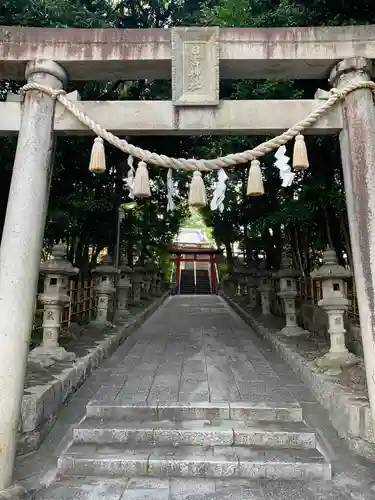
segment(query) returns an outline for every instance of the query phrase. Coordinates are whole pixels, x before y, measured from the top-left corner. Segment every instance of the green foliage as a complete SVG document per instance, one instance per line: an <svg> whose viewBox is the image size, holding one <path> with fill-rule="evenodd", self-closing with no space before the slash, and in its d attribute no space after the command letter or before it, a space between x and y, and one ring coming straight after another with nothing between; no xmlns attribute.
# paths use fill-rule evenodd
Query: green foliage
<svg viewBox="0 0 375 500"><path fill-rule="evenodd" d="M210 212L207 208L187 219L190 213L185 202L188 176L182 172L174 172L180 196L175 213L168 213L165 187L166 170L150 168L153 185L152 200L138 202L135 208L127 211L122 226L122 250L131 260L138 255L142 260L153 258L167 263L167 249L182 223L212 226L212 234L218 246L226 248L228 264L232 265L232 244L241 241L248 261L259 252L265 253L270 266L278 266L282 248L286 243L291 246L296 263L306 273L312 268L315 254L328 243L334 246L339 256L345 253L351 258L346 209L337 138L322 137L307 139L311 166L307 172L299 175L291 188L282 189L271 155L266 156L262 165L266 194L259 198L246 197L247 168L230 169L224 213ZM371 0L352 2L342 0L155 0L2 0L0 7L0 25L92 28L96 27L143 28L196 24L226 27L263 27L360 24L375 23L375 3ZM58 139L55 165L45 237L47 246L64 237L69 244L71 258L79 266L88 268L102 247L107 245L113 252L116 240L118 206L129 200L124 180L127 173L126 158L118 151L107 146L108 170L103 176L94 177L88 171L92 138L73 137ZM135 137L130 140L138 146L172 156L205 157L211 158L252 148L266 138L262 137L232 137ZM221 97L227 99L288 99L311 98L318 86L325 87L327 82L311 81L242 80L221 82ZM171 99L171 82L161 81L117 82L70 82L69 89L78 89L84 99L112 100L135 99ZM0 231L4 217L15 147L15 139L0 138ZM0 81L0 99L10 90L17 91L19 82ZM208 191L216 174L206 174L205 178Z"/></svg>
<svg viewBox="0 0 375 500"><path fill-rule="evenodd" d="M351 252L339 150L337 138L327 137L307 139L310 159L310 169L304 174L299 174L291 188L281 188L271 154L264 158L263 172L266 194L260 198L250 198L245 195L246 176L239 168L229 173L230 177L224 212L211 214L206 209L204 213L207 223L212 223L214 236L219 246L224 245L230 255L233 242L242 240L246 258L250 260L258 252L265 252L269 266L278 267L282 248L287 244L291 247L295 263L302 271L308 273L314 264L315 254L329 244L335 248L341 260L346 253L351 264ZM369 0L359 3L351 3L344 0L229 0L218 0L214 6L208 4L202 8L200 22L204 25L217 25L221 27L264 27L360 24L375 23L375 4ZM326 86L326 82L308 81L263 80L227 82L222 86L222 97L234 99L288 99L311 98L319 86ZM236 152L253 147L263 141L264 137L227 137L223 138L209 138L200 148L209 157ZM289 155L291 158L291 146L289 145Z"/></svg>
<svg viewBox="0 0 375 500"><path fill-rule="evenodd" d="M70 137L60 137L57 142L55 165L45 234L46 246L50 247L56 240L62 238L68 242L71 260L85 271L94 263L99 252L105 245L114 253L116 242L118 207L129 200L125 182L128 169L124 155L110 147L106 147L108 171L102 176L93 176L88 170L92 138ZM118 1L96 0L4 0L0 6L0 25L38 26L63 28L70 27L93 28L117 27L121 28L164 27L170 24L179 24L187 13L197 8L199 4L196 0L184 1L153 0L146 3L139 0L122 0ZM137 256L142 260L148 258L161 259L187 214L185 198L187 187L187 176L183 173L176 174L180 196L177 202L176 210L172 213L167 212L166 184L166 170L150 168L153 184L153 199L139 202L134 210L126 210L125 219L121 225L122 253L127 254L131 261ZM170 83L149 81L129 82L118 81L114 82L70 82L69 89L78 89L83 99L101 100L142 99L170 99ZM193 144L192 139L153 137L132 138L132 142L150 150L160 150L171 156L189 155ZM4 218L16 141L0 138L0 147L2 164L0 188L0 229ZM0 97L4 98L8 90L17 91L20 85L16 82L0 81Z"/></svg>

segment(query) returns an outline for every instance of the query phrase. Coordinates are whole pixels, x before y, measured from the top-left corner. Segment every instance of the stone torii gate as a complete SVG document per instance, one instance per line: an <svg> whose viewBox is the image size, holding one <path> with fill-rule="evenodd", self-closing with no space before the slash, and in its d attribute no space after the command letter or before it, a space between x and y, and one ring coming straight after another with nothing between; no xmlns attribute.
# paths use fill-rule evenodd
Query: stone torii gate
<svg viewBox="0 0 375 500"><path fill-rule="evenodd" d="M0 78L25 80L59 90L65 87L67 80L172 79L173 101L121 102L77 102L80 109L107 130L121 135L142 134L200 135L205 134L278 134L304 118L322 102L318 99L293 101L219 101L219 79L262 78L319 79L328 78L332 86L340 88L348 84L372 79L375 56L375 25L337 28L243 29L193 28L130 30L101 30L0 27ZM54 152L54 137L58 134L91 134L78 120L49 95L35 90L26 93L23 101L14 96L0 104L0 134L19 134L0 253L0 489L8 488L12 481L17 427L23 391L29 337L31 328ZM375 416L375 116L371 89L360 89L351 93L342 104L333 108L303 133L318 134L340 134L340 140L363 343L371 410Z"/></svg>

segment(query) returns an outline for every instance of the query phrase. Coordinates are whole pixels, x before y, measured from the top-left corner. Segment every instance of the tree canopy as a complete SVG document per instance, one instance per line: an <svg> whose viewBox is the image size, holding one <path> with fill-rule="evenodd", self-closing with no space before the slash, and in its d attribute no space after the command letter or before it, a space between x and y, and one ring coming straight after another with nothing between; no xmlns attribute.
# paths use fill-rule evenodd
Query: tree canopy
<svg viewBox="0 0 375 500"><path fill-rule="evenodd" d="M311 165L307 173L299 174L291 188L282 188L275 168L273 155L267 155L262 165L266 194L259 198L246 197L246 168L230 169L224 213L201 210L206 224L213 227L213 235L218 246L225 248L231 262L233 242L241 241L247 261L263 252L270 267L278 267L283 246L289 243L296 265L306 274L310 272L316 256L328 243L335 248L340 259L351 264L350 242L338 142L336 137L314 137L307 140ZM3 0L0 6L0 25L7 25L92 28L97 27L137 28L164 27L175 25L216 25L222 27L257 27L360 24L375 23L375 3L369 0L355 3L342 0L157 0L34 0ZM92 139L79 137L60 137L57 142L56 157L45 236L46 247L62 237L68 242L71 260L80 267L88 269L100 250L106 245L113 252L116 241L118 207L129 201L125 180L128 167L124 155L113 148L106 147L109 169L102 177L90 175L88 168ZM138 201L134 208L125 210L125 219L122 224L123 249L131 261L136 254L142 259L164 255L174 236L189 213L186 203L188 176L184 173L174 174L180 196L174 212L167 212L166 173L164 169L150 168L150 174L153 180L152 200ZM251 148L265 137L209 137L133 137L129 139L136 145L171 156L214 157ZM327 82L309 81L240 80L221 82L221 98L240 99L282 99L311 98L317 87L327 87ZM78 89L83 99L108 100L141 99L170 99L170 82L162 81L69 82L69 90ZM3 223L15 149L15 139L0 138L0 232ZM10 90L16 91L22 82L0 81L0 100ZM212 174L205 177L212 182Z"/></svg>

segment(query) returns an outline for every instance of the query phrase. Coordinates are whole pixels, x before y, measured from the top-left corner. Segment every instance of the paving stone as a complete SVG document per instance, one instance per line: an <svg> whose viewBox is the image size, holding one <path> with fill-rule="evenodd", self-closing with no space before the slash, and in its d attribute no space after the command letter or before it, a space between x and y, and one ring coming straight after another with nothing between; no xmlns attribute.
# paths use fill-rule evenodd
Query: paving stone
<svg viewBox="0 0 375 500"><path fill-rule="evenodd" d="M271 401L264 402L264 401L247 402L230 402L230 418L243 421L250 420L273 421L302 421L302 408L296 403L291 403L283 402L282 404Z"/></svg>
<svg viewBox="0 0 375 500"><path fill-rule="evenodd" d="M182 479L178 478L171 478L170 483L170 488L171 500L176 500L193 499L198 500L204 498L214 498L215 492L215 484L214 480L209 479L191 478L186 478Z"/></svg>
<svg viewBox="0 0 375 500"><path fill-rule="evenodd" d="M313 500L314 498L313 494L308 489L305 483L296 481L292 482L286 481L269 481L262 485L262 489L265 499L266 500L273 500L276 498L279 500Z"/></svg>
<svg viewBox="0 0 375 500"><path fill-rule="evenodd" d="M114 480L89 478L76 478L73 480L65 479L57 481L47 489L38 494L36 498L38 500L50 500L53 498L59 500L118 500L122 499L128 480L126 479L123 480L119 479Z"/></svg>
<svg viewBox="0 0 375 500"><path fill-rule="evenodd" d="M113 405L89 403L86 410L86 415L89 417L105 418L115 420L157 420L158 418L158 409L157 405L148 405L140 403L128 404L121 404L117 401Z"/></svg>
<svg viewBox="0 0 375 500"><path fill-rule="evenodd" d="M229 419L229 403L218 403L212 404L208 402L196 402L192 403L163 404L159 404L158 409L158 415L160 420L166 419L171 420L206 420Z"/></svg>

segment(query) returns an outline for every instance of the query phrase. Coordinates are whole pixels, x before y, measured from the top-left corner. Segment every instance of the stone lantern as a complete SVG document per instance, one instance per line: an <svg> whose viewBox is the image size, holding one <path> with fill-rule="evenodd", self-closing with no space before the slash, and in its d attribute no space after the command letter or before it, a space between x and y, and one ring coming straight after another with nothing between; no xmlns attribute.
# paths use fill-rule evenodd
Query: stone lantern
<svg viewBox="0 0 375 500"><path fill-rule="evenodd" d="M234 270L228 275L228 276L226 280L226 291L229 295L230 297L234 297L237 293L237 277Z"/></svg>
<svg viewBox="0 0 375 500"><path fill-rule="evenodd" d="M245 270L241 268L242 269L238 269L238 281L239 293L240 297L245 299L246 301L246 297L248 293L247 284L247 280L245 274Z"/></svg>
<svg viewBox="0 0 375 500"><path fill-rule="evenodd" d="M335 372L340 372L342 366L349 366L354 364L359 360L356 356L348 351L345 341L344 313L348 310L349 301L346 297L344 285L345 281L352 276L351 272L338 264L338 260L335 251L328 247L323 255L323 263L321 267L311 273L312 280L322 280L322 292L323 298L318 302L318 306L322 308L328 315L328 332L330 336L330 351L322 357L316 360L316 365L324 370L335 370Z"/></svg>
<svg viewBox="0 0 375 500"><path fill-rule="evenodd" d="M245 272L246 276L247 288L248 291L247 294L249 298L249 304L252 309L256 308L257 304L257 291L259 280L259 274L258 270L255 266L254 261L251 261Z"/></svg>
<svg viewBox="0 0 375 500"><path fill-rule="evenodd" d="M142 275L140 291L140 297L142 302L143 302L149 299L149 289L150 285L149 280L149 275L145 265L142 268Z"/></svg>
<svg viewBox="0 0 375 500"><path fill-rule="evenodd" d="M156 272L156 268L155 264L151 261L148 261L145 266L145 285L146 283L145 292L145 299L151 299L154 294L154 280Z"/></svg>
<svg viewBox="0 0 375 500"><path fill-rule="evenodd" d="M45 276L44 281L44 292L38 296L44 307L43 316L43 338L42 345L34 349L29 356L29 360L35 360L44 366L52 365L54 363L49 360L60 361L71 361L75 359L75 354L68 352L58 344L61 325L61 321L62 311L65 304L69 303L69 277L76 275L79 271L66 259L66 244L59 243L54 246L52 250L52 258L41 264L40 271Z"/></svg>
<svg viewBox="0 0 375 500"><path fill-rule="evenodd" d="M234 291L234 296L242 296L242 294L246 286L246 280L244 274L244 267L243 262L238 259L233 269L233 271L231 277L233 284Z"/></svg>
<svg viewBox="0 0 375 500"><path fill-rule="evenodd" d="M141 303L141 290L144 273L144 269L142 266L138 265L136 266L135 266L133 270L132 281L132 303L137 306Z"/></svg>
<svg viewBox="0 0 375 500"><path fill-rule="evenodd" d="M280 285L280 289L277 294L283 301L284 305L286 321L286 325L280 332L287 336L298 336L307 332L297 324L296 299L298 295L297 288L297 283L296 279L302 274L298 270L294 269L291 260L287 255L282 256L281 269L273 275L275 278L279 279Z"/></svg>
<svg viewBox="0 0 375 500"><path fill-rule="evenodd" d="M271 276L272 278L272 272L266 268L266 261L264 260L260 263L259 270L259 275L260 283L258 288L260 295L261 299L262 315L267 316L271 314L270 309L270 293L272 289Z"/></svg>
<svg viewBox="0 0 375 500"><path fill-rule="evenodd" d="M131 287L131 276L133 272L131 268L125 262L121 262L120 267L120 274L117 283L116 287L117 293L117 299L116 310L114 318L114 324L121 324L126 323L130 315L130 311L128 309L128 305L129 295Z"/></svg>
<svg viewBox="0 0 375 500"><path fill-rule="evenodd" d="M96 287L96 291L98 299L97 311L97 315L94 323L105 325L110 325L111 323L108 319L109 303L113 298L115 291L115 277L119 274L119 270L113 266L110 256L106 255L102 260L102 263L93 270L93 275L98 277L98 282Z"/></svg>
<svg viewBox="0 0 375 500"><path fill-rule="evenodd" d="M162 274L163 273L159 272L156 274L155 281L155 293L156 297L158 297L162 295Z"/></svg>

